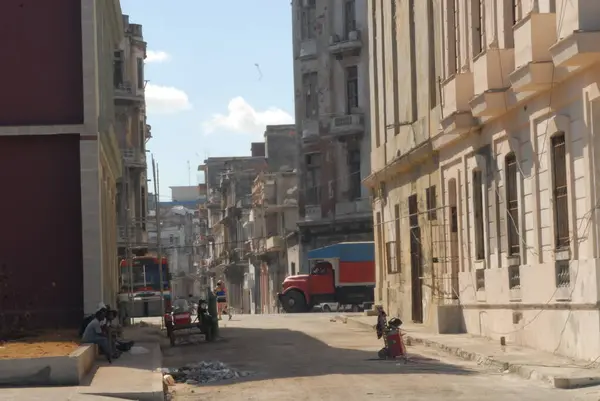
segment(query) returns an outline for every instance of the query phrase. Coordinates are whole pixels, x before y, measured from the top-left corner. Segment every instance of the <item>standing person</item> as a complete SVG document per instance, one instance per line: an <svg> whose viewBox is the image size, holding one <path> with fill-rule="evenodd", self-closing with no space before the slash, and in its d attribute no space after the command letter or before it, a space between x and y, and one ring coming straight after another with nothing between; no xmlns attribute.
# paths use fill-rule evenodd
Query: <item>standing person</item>
<svg viewBox="0 0 600 401"><path fill-rule="evenodd" d="M227 296L226 289L222 280L218 280L216 288L215 286L214 292L216 297L217 305L218 319L221 320L222 318L222 314L228 314L227 309Z"/></svg>
<svg viewBox="0 0 600 401"><path fill-rule="evenodd" d="M101 309L96 312L94 319L89 322L84 331L82 337L82 343L96 344L105 355L109 363L112 363L112 354L110 348L108 339L103 330L102 326L102 322L105 321L105 313L104 309Z"/></svg>

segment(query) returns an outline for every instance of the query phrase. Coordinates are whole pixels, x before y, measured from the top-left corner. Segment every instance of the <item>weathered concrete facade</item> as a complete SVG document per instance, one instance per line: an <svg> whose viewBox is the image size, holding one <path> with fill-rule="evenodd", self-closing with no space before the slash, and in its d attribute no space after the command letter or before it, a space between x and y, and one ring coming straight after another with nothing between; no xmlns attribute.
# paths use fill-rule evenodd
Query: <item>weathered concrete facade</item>
<svg viewBox="0 0 600 401"><path fill-rule="evenodd" d="M62 188L69 193L79 192L80 201L71 211L81 215L80 228L80 241L70 241L70 252L76 256L72 263L56 258L57 267L45 265L45 269L69 269L73 284L55 281L53 291L41 291L45 297L37 300L42 315L53 318L62 314L59 321L70 324L78 323L83 312L92 313L99 301L115 303L118 286L118 269L116 257L116 181L121 174L120 154L114 130L114 113L112 71L113 52L123 37L122 17L119 1L114 0L99 2L91 0L58 0L46 4L22 2L21 7L11 6L11 2L1 6L2 24L20 29L9 42L1 41L5 60L2 67L3 75L18 85L3 82L3 97L11 103L0 112L0 136L23 136L52 143L72 134L79 139L79 172L64 173L71 177L79 175L80 185L76 188ZM31 34L42 35L55 41L57 53L45 59L44 65L49 67L44 74L32 73L39 68L39 57L48 51L48 41L31 38ZM64 240L60 234L61 225L48 225L41 238L56 238L57 244ZM33 276L39 263L32 260L24 264L23 259L19 268ZM58 312L60 300L70 298L69 306ZM37 232L46 227L43 220L37 221ZM31 242L31 237L23 238L22 243ZM39 199L38 195L31 193L31 199ZM35 82L36 76L46 82ZM26 25L14 21L30 21ZM13 172L19 172L20 168L14 166ZM28 59L23 55L31 55L34 59Z"/></svg>
<svg viewBox="0 0 600 401"><path fill-rule="evenodd" d="M431 1L396 1L389 2L369 2L370 57L372 149L371 156L372 173L364 183L372 189L376 250L376 300L381 303L393 314L399 314L403 319L435 325L437 317L435 283L439 244L437 237L440 227L437 199L439 180L437 158L433 151L431 139L437 131L439 122L438 94L436 88L439 62L437 42L433 39L439 32L439 16Z"/></svg>
<svg viewBox="0 0 600 401"><path fill-rule="evenodd" d="M494 338L505 337L512 342L578 358L595 359L600 352L599 274L598 253L599 224L595 211L599 195L595 178L598 173L599 142L595 135L598 128L600 67L600 3L585 1L540 1L521 2L515 11L500 7L482 13L483 37L468 36L478 26L469 23L456 29L464 39L460 44L446 43L445 51L461 53L456 69L453 62L445 67L444 96L453 100L447 104L442 132L435 146L439 150L445 219L448 224L453 209L458 217L454 225L446 224L446 243L450 244L444 271L446 275L453 275L462 308L464 327L468 332ZM478 20L480 9L460 10ZM460 79L460 92L455 89Z"/></svg>
<svg viewBox="0 0 600 401"><path fill-rule="evenodd" d="M600 290L598 255L600 227L595 211L599 196L596 181L600 144L596 138L600 74L600 5L596 1L520 1L515 8L504 2L425 2L395 1L396 10L415 9L415 52L405 43L401 54L416 55L417 65L423 66L416 78L422 89L417 91L425 106L427 87L438 86L428 99L441 94L440 105L430 102L429 130L417 129L413 122L406 134L426 132L431 135L415 152L402 147L410 136L399 135L374 138L372 175L367 181L375 190L374 220L385 228L377 231L378 298L384 305L406 317L413 315L398 304L423 304L424 322L435 325L442 332L463 331L578 358L595 360L600 353ZM396 207L409 194L425 195L418 205L418 222L429 221L430 245L421 233L423 301L407 295L414 290L415 275L404 272L404 265L414 270L413 252L406 244L412 242L413 224L403 222L407 213L400 213L399 227L387 228L396 224ZM372 112L396 91L384 67L373 70L372 96L376 99ZM397 180L407 179L412 187L396 199L394 180L388 171L399 171L403 158L408 166ZM374 121L374 135L382 135L383 127L395 126L380 109L381 121ZM375 25L385 27L390 5L385 5L382 15L373 7ZM415 171L418 149L434 162ZM420 103L405 104L409 96L397 95L401 115ZM372 50L375 65L386 50L385 42ZM404 27L412 27L401 12L395 19ZM439 202L432 203L431 185L438 187ZM398 81L404 93L411 86ZM436 59L427 69L423 60ZM389 245L390 237L402 243ZM439 172L432 172L438 162Z"/></svg>
<svg viewBox="0 0 600 401"><path fill-rule="evenodd" d="M361 180L370 173L369 96L369 50L367 20L367 0L338 1L332 0L293 0L292 4L295 102L295 113L298 136L300 199L300 213L303 218L299 223L300 238L304 246L300 249L307 250L343 241L372 240L371 209L367 191L361 184ZM302 254L299 259L304 263Z"/></svg>
<svg viewBox="0 0 600 401"><path fill-rule="evenodd" d="M146 143L150 138L150 126L146 124L145 99L144 59L146 58L146 43L143 37L142 25L130 23L129 16L123 15L123 23L125 35L119 46L115 49L113 71L113 82L115 97L116 129L123 165L123 176L118 180L117 191L118 248L120 257L130 257L134 254L143 255L148 252L148 238L147 225L148 203L146 149Z"/></svg>

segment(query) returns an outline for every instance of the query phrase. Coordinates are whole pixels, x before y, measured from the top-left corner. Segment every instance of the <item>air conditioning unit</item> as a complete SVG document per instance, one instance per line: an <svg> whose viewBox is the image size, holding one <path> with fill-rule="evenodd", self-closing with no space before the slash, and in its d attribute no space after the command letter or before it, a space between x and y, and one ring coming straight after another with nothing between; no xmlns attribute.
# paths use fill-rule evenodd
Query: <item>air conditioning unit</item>
<svg viewBox="0 0 600 401"><path fill-rule="evenodd" d="M340 42L340 40L339 35L335 34L333 34L332 36L331 34L329 41L330 45L332 45Z"/></svg>
<svg viewBox="0 0 600 401"><path fill-rule="evenodd" d="M350 31L348 35L348 39L351 41L358 41L360 37L360 34L358 30L352 30L354 31Z"/></svg>

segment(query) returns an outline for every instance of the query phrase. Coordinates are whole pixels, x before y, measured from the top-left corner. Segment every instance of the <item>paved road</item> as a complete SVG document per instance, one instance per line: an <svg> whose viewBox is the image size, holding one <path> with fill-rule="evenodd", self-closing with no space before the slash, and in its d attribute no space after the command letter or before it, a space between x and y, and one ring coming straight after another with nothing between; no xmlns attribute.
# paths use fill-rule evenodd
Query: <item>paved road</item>
<svg viewBox="0 0 600 401"><path fill-rule="evenodd" d="M223 342L182 345L164 350L164 366L178 367L187 363L208 360L219 360L239 369L259 372L251 377L210 386L177 385L173 399L177 401L206 400L255 400L259 401L282 400L339 400L348 401L381 400L449 400L504 401L514 399L522 401L566 401L570 400L593 401L600 400L600 389L558 390L545 387L537 382L520 379L514 376L491 371L472 362L466 362L425 347L409 347L413 361L406 365L395 362L375 360L377 351L382 345L371 331L363 327L329 321L336 315L322 314L300 314L294 315L237 316L222 329Z"/></svg>

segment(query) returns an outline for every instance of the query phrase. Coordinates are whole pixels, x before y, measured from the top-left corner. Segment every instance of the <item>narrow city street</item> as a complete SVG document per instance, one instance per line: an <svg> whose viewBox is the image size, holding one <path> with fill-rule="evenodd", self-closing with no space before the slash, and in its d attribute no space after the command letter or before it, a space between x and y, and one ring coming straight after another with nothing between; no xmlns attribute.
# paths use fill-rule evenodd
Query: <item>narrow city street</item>
<svg viewBox="0 0 600 401"><path fill-rule="evenodd" d="M213 360L220 361L234 368L254 372L251 376L214 384L196 385L177 384L173 396L176 401L207 400L295 400L342 400L346 401L388 399L417 400L545 400L600 400L600 390L594 387L574 390L551 389L538 382L521 379L509 374L504 374L449 356L433 349L419 346L409 346L411 360L408 364L392 361L378 361L376 355L382 344L367 327L335 321L335 314L273 315L235 316L232 321L224 321L222 332L223 340L215 343L183 344L173 347L165 347L163 366L175 368L191 363Z"/></svg>

